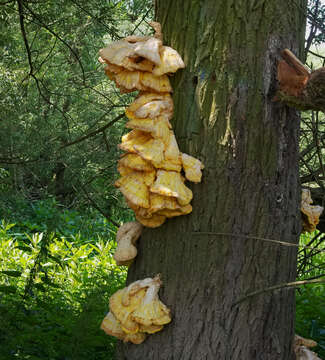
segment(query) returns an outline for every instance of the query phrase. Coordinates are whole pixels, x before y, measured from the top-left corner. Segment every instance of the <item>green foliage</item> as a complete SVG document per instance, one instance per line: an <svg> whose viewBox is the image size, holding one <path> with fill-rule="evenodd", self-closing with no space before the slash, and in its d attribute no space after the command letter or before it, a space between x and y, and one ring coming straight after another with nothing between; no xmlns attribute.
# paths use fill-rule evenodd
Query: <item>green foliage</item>
<svg viewBox="0 0 325 360"><path fill-rule="evenodd" d="M121 95L107 78L98 59L98 50L107 43L132 33L140 34L149 29L144 20L152 18L152 8L151 1L144 0L128 1L54 1L47 0L39 2L31 2L21 1L21 8L14 2L9 1L0 7L0 43L3 49L0 64L0 110L2 117L0 124L0 178L1 202L14 194L20 194L27 199L46 199L49 194L54 196L62 203L75 206L87 206L96 204L107 216L123 207L119 193L113 186L116 176L116 162L119 156L117 146L124 131L125 118L114 123L116 116L124 113L125 107L132 101L134 94Z"/></svg>
<svg viewBox="0 0 325 360"><path fill-rule="evenodd" d="M319 344L315 350L321 358L325 358L325 284L318 285L311 285L299 288L296 293L296 333L307 338L311 338ZM325 269L324 235L316 231L311 234L307 233L301 235L300 244L309 248L300 250L298 254L298 280L304 280L324 277Z"/></svg>
<svg viewBox="0 0 325 360"><path fill-rule="evenodd" d="M112 256L114 248L113 231L108 232L107 237L102 237L103 231L102 222L95 223L92 228L97 234L97 239L88 239L80 235L60 236L54 233L17 233L18 227L3 221L0 228L0 359L47 359L96 360L112 358L115 340L107 336L99 328L100 323L108 310L108 297L124 284L126 271L116 266ZM69 227L62 232L71 233Z"/></svg>
<svg viewBox="0 0 325 360"><path fill-rule="evenodd" d="M296 333L304 337L314 339L318 344L314 351L323 359L325 358L325 305L324 301L325 297L325 289L324 285L315 285L311 286L307 286L298 290L296 296Z"/></svg>

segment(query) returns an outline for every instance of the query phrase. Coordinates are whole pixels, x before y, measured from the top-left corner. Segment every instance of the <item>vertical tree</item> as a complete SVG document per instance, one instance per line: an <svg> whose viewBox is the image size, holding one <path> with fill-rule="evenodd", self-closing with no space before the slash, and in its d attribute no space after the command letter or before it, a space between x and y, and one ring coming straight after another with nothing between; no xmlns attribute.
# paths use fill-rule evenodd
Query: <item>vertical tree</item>
<svg viewBox="0 0 325 360"><path fill-rule="evenodd" d="M250 293L295 280L296 268L296 247L283 246L261 239L275 239L297 244L300 231L299 209L300 193L298 181L298 140L299 118L296 111L274 100L276 89L276 67L282 49L289 48L300 57L303 47L306 1L260 0L158 0L156 4L157 20L162 23L165 43L180 51L187 67L174 77L175 116L173 125L181 150L201 159L205 165L203 183L192 186L194 194L192 215L170 220L158 229L147 229L140 240L138 257L130 269L128 279L132 281L161 273L164 286L161 291L161 298L172 310L174 321L161 332L150 337L141 345L119 345L118 359L143 360L192 359L249 360L253 359L284 360L294 359L291 345L294 332L294 290L265 291L253 296L246 296Z"/></svg>

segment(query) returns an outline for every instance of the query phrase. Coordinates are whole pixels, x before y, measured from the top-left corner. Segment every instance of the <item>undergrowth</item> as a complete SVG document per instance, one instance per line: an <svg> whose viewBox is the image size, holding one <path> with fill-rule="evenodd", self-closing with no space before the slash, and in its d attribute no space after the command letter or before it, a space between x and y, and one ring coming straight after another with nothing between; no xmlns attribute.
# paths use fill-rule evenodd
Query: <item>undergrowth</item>
<svg viewBox="0 0 325 360"><path fill-rule="evenodd" d="M89 211L80 212L63 208L52 199L30 203L21 202L19 206L0 208L0 267L0 360L20 359L37 360L113 360L115 338L106 335L100 329L100 324L108 310L109 297L118 289L124 286L126 275L126 268L117 267L112 256L114 252L116 228L98 213ZM296 334L313 339L319 343L315 350L320 358L325 359L325 291L324 284L300 287L296 293ZM298 280L324 276L325 253L319 250L324 242L321 236L316 233L302 236L301 243L315 249L301 250L299 254ZM129 221L130 218L117 220Z"/></svg>
<svg viewBox="0 0 325 360"><path fill-rule="evenodd" d="M60 211L55 203L35 203L33 210L21 217L21 221L14 224L4 220L0 224L0 360L18 359L41 360L108 360L113 358L115 339L106 335L99 327L101 322L108 310L108 298L118 289L124 286L127 270L116 266L113 256L115 245L114 238L116 229L100 215L90 214L82 215L74 211Z"/></svg>

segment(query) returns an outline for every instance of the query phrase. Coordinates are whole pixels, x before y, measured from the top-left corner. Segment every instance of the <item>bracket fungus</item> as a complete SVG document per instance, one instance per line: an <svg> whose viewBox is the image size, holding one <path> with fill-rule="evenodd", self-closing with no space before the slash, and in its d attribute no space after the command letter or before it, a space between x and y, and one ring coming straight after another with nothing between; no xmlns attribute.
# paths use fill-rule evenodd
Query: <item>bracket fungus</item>
<svg viewBox="0 0 325 360"><path fill-rule="evenodd" d="M127 287L118 291L111 296L109 303L110 310L101 323L101 327L107 334L118 338L126 342L131 342L135 344L139 344L143 342L148 334L152 334L162 330L164 325L168 324L171 320L170 310L159 300L158 293L162 283L158 274L156 277L139 280L131 284Z"/></svg>
<svg viewBox="0 0 325 360"><path fill-rule="evenodd" d="M310 190L306 189L302 189L301 209L303 226L303 232L311 232L315 231L316 227L316 226L319 222L319 218L324 209L323 207L316 205L311 205L313 202L311 195Z"/></svg>
<svg viewBox="0 0 325 360"><path fill-rule="evenodd" d="M137 253L137 249L135 246L136 242L140 236L142 231L142 226L139 222L133 221L135 222L129 222L124 224L118 229L116 237L117 244L117 248L114 254L114 258L118 265L127 265L136 257Z"/></svg>
<svg viewBox="0 0 325 360"><path fill-rule="evenodd" d="M308 339L306 339L298 335L295 335L294 340L294 351L296 356L296 360L321 360L316 354L309 349L309 348L317 346L317 344L314 340Z"/></svg>
<svg viewBox="0 0 325 360"><path fill-rule="evenodd" d="M325 105L325 67L323 67L311 72L300 61L289 49L284 49L281 53L281 55L284 60L278 61L277 78L279 86L275 99L284 102L286 105L294 107L300 110L309 110L324 111Z"/></svg>
<svg viewBox="0 0 325 360"><path fill-rule="evenodd" d="M176 50L162 44L161 24L155 22L149 23L155 31L154 36L129 36L124 39L114 42L99 51L100 56L99 61L105 65L105 74L119 87L121 92L130 92L138 90L139 94L135 100L126 110L126 115L129 120L125 127L132 129L129 133L123 136L119 148L126 152L121 158L118 165L118 170L121 176L115 183L125 197L129 206L135 213L136 219L146 227L157 227L164 223L167 218L188 214L193 210L190 204L193 196L192 192L185 184L185 179L197 183L201 181L203 165L201 161L191 156L180 152L175 135L169 121L173 116L173 102L170 94L172 90L168 76L185 67L183 60ZM185 176L182 176L182 168Z"/></svg>

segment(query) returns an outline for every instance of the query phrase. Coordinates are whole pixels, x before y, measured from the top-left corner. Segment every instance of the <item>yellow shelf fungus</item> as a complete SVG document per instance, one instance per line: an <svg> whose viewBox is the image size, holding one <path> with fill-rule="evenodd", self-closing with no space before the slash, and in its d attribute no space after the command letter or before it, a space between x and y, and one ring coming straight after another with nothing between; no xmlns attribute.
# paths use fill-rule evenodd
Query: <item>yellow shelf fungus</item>
<svg viewBox="0 0 325 360"><path fill-rule="evenodd" d="M170 73L175 73L178 69L186 67L181 57L176 50L175 50L170 47L166 46L162 46L161 50L160 51L161 61L160 65L156 66L153 70L153 74L156 76L159 76Z"/></svg>
<svg viewBox="0 0 325 360"><path fill-rule="evenodd" d="M161 25L157 23L150 24L156 31L155 35L150 37L131 36L113 43L100 50L100 56L99 61L104 64L107 76L124 92L139 91L138 95L132 104L127 107L126 114L129 120L125 127L132 129L129 133L123 136L119 148L126 152L118 162L118 170L121 176L115 184L125 196L128 206L135 212L136 220L146 227L157 227L164 223L167 218L188 214L192 211L191 202L193 195L191 190L184 184L185 178L193 182L201 182L203 163L191 156L180 152L175 135L169 121L173 116L174 105L171 95L172 90L169 80L168 75L186 66L176 50L162 44Z"/></svg>
<svg viewBox="0 0 325 360"><path fill-rule="evenodd" d="M141 92L135 100L126 110L126 116L130 119L136 119L155 118L159 116L163 116L169 119L171 119L173 115L173 102L171 97L169 93L155 93Z"/></svg>
<svg viewBox="0 0 325 360"><path fill-rule="evenodd" d="M131 153L127 153L127 154L122 155L121 159L118 161L118 165L140 171L153 171L154 169L153 165L149 162L144 159L140 156L136 154Z"/></svg>
<svg viewBox="0 0 325 360"><path fill-rule="evenodd" d="M308 348L311 348L317 346L317 342L314 342L316 341L310 339L306 339L298 335L295 335L293 344L294 350L296 356L296 360L321 360L317 355L317 354L313 352Z"/></svg>
<svg viewBox="0 0 325 360"><path fill-rule="evenodd" d="M313 202L311 195L310 190L306 189L302 189L301 209L303 226L303 232L311 232L315 231L316 227L316 226L319 222L319 218L322 213L324 209L323 207L316 205L311 205Z"/></svg>
<svg viewBox="0 0 325 360"><path fill-rule="evenodd" d="M126 342L131 342L135 344L139 344L143 342L148 334L152 334L162 330L164 325L168 324L171 320L170 310L159 300L158 293L162 283L158 275L154 278L148 278L136 281L127 287L118 291L111 296L109 303L110 310L101 323L101 329L105 331L108 335L114 336Z"/></svg>

